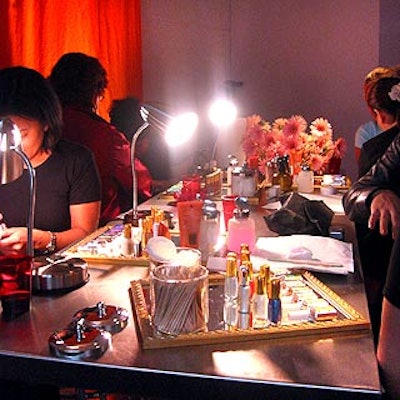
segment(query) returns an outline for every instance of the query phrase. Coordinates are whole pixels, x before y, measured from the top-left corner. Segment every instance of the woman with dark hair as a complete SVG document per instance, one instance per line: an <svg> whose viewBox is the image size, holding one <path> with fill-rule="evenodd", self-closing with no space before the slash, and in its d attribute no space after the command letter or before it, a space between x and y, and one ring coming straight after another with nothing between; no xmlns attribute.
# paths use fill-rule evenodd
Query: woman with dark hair
<svg viewBox="0 0 400 400"><path fill-rule="evenodd" d="M67 53L62 56L52 69L49 79L59 97L63 107L63 118L64 124L62 136L70 140L84 145L93 151L99 170L102 183L102 203L100 223L104 224L131 208L132 204L132 188L133 184L131 168L130 144L123 134L108 122L96 114L97 107L103 96L108 83L106 71L102 66L98 59L82 53ZM152 178L147 168L136 158L135 167L138 178L138 192L139 202L146 200L152 195Z"/></svg>
<svg viewBox="0 0 400 400"><path fill-rule="evenodd" d="M86 148L60 139L62 124L61 107L58 98L50 84L39 72L23 67L12 67L0 70L0 119L8 118L20 129L22 142L21 146L35 170L37 187L33 237L35 252L50 253L86 236L97 228L99 220L101 190L99 177L92 153ZM27 237L26 223L29 194L29 176L25 170L22 177L13 182L0 186L0 211L7 228L0 233L0 252L4 254L13 254L25 252Z"/></svg>
<svg viewBox="0 0 400 400"><path fill-rule="evenodd" d="M382 155L399 132L399 128L397 121L399 107L398 103L392 100L388 94L393 86L400 83L400 79L396 77L383 77L372 83L366 99L368 104L368 107L375 115L376 122L382 133L367 141L363 146L360 153L359 164L359 177L363 176L375 163Z"/></svg>

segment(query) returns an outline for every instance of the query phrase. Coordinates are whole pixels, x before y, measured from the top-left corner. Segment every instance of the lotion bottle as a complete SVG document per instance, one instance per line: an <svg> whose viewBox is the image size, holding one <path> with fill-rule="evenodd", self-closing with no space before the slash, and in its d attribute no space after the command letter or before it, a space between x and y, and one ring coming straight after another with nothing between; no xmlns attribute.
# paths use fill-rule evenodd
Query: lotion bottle
<svg viewBox="0 0 400 400"><path fill-rule="evenodd" d="M230 219L228 223L227 246L228 251L233 251L240 254L242 243L247 243L251 252L254 247L256 240L255 224L254 220L250 215L250 211L248 207L248 200L244 197L239 197L235 200L237 208L234 211L234 216Z"/></svg>

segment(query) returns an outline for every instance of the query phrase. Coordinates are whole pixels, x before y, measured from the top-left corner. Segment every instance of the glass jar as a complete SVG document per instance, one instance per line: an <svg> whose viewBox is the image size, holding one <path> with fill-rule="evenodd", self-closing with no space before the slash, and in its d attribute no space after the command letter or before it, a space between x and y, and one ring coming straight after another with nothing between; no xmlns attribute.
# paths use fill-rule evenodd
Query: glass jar
<svg viewBox="0 0 400 400"><path fill-rule="evenodd" d="M308 165L303 165L297 177L297 181L298 191L302 193L312 193L314 190L314 174L313 172Z"/></svg>
<svg viewBox="0 0 400 400"><path fill-rule="evenodd" d="M273 185L280 185L280 192L289 192L292 188L292 176L290 172L289 163L289 156L285 155L286 156L278 157L276 160L277 169L273 177Z"/></svg>
<svg viewBox="0 0 400 400"><path fill-rule="evenodd" d="M208 276L208 269L202 266L190 267L165 264L157 267L151 272L150 277L151 322L156 334L176 335L202 331L206 330L208 321L209 311Z"/></svg>

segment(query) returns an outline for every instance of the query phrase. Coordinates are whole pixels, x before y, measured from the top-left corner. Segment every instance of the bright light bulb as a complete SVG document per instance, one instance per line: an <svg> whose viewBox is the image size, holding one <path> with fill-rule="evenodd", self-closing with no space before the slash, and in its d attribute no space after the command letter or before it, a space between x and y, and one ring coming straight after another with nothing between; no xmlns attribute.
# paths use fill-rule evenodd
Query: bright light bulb
<svg viewBox="0 0 400 400"><path fill-rule="evenodd" d="M181 115L174 118L169 123L165 135L165 140L169 146L176 146L184 143L188 141L192 136L197 127L198 123L198 118L197 114L193 112L189 112Z"/></svg>
<svg viewBox="0 0 400 400"><path fill-rule="evenodd" d="M209 117L212 123L219 127L224 127L228 126L234 122L237 116L237 109L235 105L230 101L226 99L219 99L212 104L209 110Z"/></svg>

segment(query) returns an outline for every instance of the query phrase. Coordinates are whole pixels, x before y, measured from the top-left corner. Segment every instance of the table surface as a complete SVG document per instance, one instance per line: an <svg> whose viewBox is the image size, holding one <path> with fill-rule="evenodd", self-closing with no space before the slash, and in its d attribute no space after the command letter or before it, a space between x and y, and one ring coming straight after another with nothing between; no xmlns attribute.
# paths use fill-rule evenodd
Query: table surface
<svg viewBox="0 0 400 400"><path fill-rule="evenodd" d="M99 264L90 265L90 280L85 286L66 294L55 296L33 296L31 311L11 322L0 321L0 378L97 389L107 392L123 392L167 398L209 398L211 394L216 399L266 398L271 399L369 399L381 397L379 377L371 331L333 335L325 337L300 337L295 339L263 340L173 348L142 350L136 332L129 293L131 280L147 277L148 271L145 267ZM130 316L128 326L121 332L114 335L111 346L102 357L93 361L80 361L60 359L49 355L48 338L55 331L65 328L77 310L95 305L99 301L126 308ZM362 279L357 269L356 273L345 276L322 274L316 276L362 314L367 317L367 306ZM268 211L257 209L257 234L265 236L269 234L261 216ZM165 201L159 201L158 206L165 206ZM347 220L346 229L350 227Z"/></svg>

